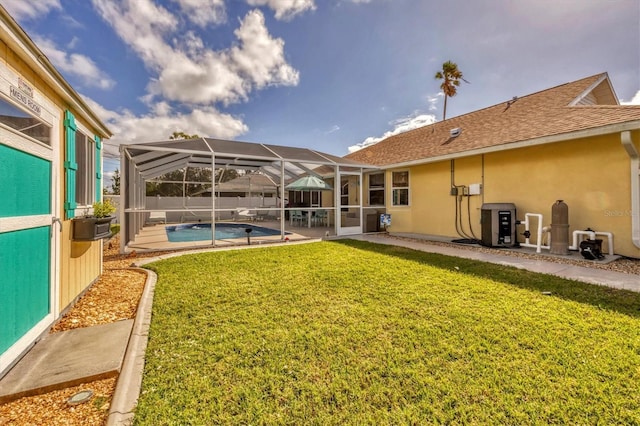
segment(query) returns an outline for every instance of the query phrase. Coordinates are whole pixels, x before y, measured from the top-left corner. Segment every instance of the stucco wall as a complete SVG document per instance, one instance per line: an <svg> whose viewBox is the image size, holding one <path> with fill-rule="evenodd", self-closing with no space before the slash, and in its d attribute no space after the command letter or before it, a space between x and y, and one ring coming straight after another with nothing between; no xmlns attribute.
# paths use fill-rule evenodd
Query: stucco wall
<svg viewBox="0 0 640 426"><path fill-rule="evenodd" d="M640 251L631 241L630 160L620 141L620 133L610 135L579 139L567 142L535 146L454 160L454 180L456 185L483 184L482 195L462 196L463 229L469 233L468 206L473 230L478 238L481 232L480 211L482 203L511 202L516 205L518 219L524 220L525 213L541 213L544 217L544 226L551 223L551 206L560 198L568 204L570 232L589 228L613 233L615 253L640 259ZM391 207L391 171L387 171L387 207L392 216L392 232L407 232L458 238L455 225L456 197L449 195L451 178L451 161L444 161L410 168L410 207ZM635 131L634 139L637 146L640 135ZM518 226L518 234L524 231L524 226ZM519 242L525 237L519 236Z"/></svg>

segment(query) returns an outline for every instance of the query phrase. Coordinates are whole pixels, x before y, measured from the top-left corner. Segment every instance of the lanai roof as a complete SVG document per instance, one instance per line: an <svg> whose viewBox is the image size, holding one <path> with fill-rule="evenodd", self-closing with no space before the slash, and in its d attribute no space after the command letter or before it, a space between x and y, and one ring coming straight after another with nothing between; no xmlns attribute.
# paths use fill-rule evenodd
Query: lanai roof
<svg viewBox="0 0 640 426"><path fill-rule="evenodd" d="M560 141L578 137L640 128L640 106L620 105L606 72L495 105L490 107L452 118L390 137L376 144L347 155L348 159L381 166L392 167L457 157L488 149L499 150L514 148L520 143L540 143ZM452 129L460 129L459 136L452 137Z"/></svg>
<svg viewBox="0 0 640 426"><path fill-rule="evenodd" d="M323 166L339 166L343 168L371 168L372 166L353 160L309 149L256 143L223 140L208 138L181 139L129 145L122 145L121 149L145 180L153 179L169 172L187 167L211 167L214 162L216 168L228 168L248 170L258 170L280 182L281 162L285 162L285 179L289 179L305 174L318 174Z"/></svg>

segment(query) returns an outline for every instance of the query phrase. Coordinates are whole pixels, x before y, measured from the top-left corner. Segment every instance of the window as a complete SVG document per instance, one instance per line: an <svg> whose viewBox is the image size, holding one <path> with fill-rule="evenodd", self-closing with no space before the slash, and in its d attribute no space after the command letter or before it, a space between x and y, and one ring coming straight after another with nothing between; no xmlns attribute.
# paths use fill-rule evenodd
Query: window
<svg viewBox="0 0 640 426"><path fill-rule="evenodd" d="M77 130L75 137L75 150L77 166L76 177L76 193L75 201L80 206L87 206L92 205L95 200L95 179L96 174L95 169L95 153L93 140Z"/></svg>
<svg viewBox="0 0 640 426"><path fill-rule="evenodd" d="M51 145L51 128L38 119L33 117L5 100L0 98L0 123L20 132L21 133L47 145Z"/></svg>
<svg viewBox="0 0 640 426"><path fill-rule="evenodd" d="M385 198L384 183L385 177L384 173L378 173L374 174L369 174L369 206L385 206Z"/></svg>
<svg viewBox="0 0 640 426"><path fill-rule="evenodd" d="M392 204L395 206L405 206L409 205L409 171L404 171L402 172L393 172L392 175Z"/></svg>

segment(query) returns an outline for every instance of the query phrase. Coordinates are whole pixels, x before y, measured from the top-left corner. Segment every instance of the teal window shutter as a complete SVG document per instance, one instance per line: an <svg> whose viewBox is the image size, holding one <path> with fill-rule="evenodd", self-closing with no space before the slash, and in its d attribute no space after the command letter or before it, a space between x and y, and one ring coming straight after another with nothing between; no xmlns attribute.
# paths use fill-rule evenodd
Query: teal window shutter
<svg viewBox="0 0 640 426"><path fill-rule="evenodd" d="M102 148L101 139L97 136L94 137L95 143L95 163L96 179L95 188L96 198L96 202L100 202L102 193L102 174L101 151L101 146Z"/></svg>
<svg viewBox="0 0 640 426"><path fill-rule="evenodd" d="M65 159L64 163L66 188L64 208L65 208L65 215L67 219L75 217L75 210L77 206L75 197L76 191L76 173L78 166L76 160L75 138L77 128L73 114L66 109L64 116L65 142Z"/></svg>

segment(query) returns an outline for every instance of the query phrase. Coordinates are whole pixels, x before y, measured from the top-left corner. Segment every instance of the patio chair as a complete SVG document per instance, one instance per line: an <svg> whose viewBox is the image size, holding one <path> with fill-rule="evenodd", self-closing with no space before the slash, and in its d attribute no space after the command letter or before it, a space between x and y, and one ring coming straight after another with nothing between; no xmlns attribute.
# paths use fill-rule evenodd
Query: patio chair
<svg viewBox="0 0 640 426"><path fill-rule="evenodd" d="M236 220L245 220L254 221L256 216L257 215L252 213L247 209L238 209L236 212Z"/></svg>
<svg viewBox="0 0 640 426"><path fill-rule="evenodd" d="M148 224L162 223L166 224L166 212L162 211L156 211L154 212L150 212L150 215L146 222Z"/></svg>
<svg viewBox="0 0 640 426"><path fill-rule="evenodd" d="M315 215L313 217L313 222L314 226L319 224L323 226L329 226L328 219L328 214L326 210L320 209L322 210L317 210L315 211Z"/></svg>
<svg viewBox="0 0 640 426"><path fill-rule="evenodd" d="M299 225L302 225L304 220L304 216L301 210L292 210L290 216L290 220L291 224L295 225L297 221Z"/></svg>

